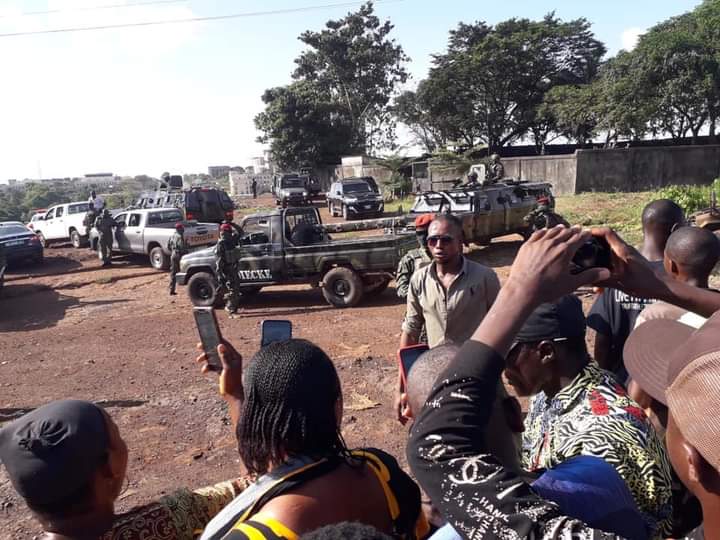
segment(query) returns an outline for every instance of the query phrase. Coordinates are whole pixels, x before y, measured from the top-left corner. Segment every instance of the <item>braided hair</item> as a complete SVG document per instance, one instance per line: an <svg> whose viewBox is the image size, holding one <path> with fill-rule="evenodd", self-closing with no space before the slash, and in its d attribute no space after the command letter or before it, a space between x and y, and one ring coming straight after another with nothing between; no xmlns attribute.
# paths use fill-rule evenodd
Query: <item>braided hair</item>
<svg viewBox="0 0 720 540"><path fill-rule="evenodd" d="M303 455L315 458L338 456L349 458L350 454L339 431L335 412L337 403L341 396L340 382L332 361L320 348L308 341L299 338L272 343L261 349L251 359L244 376L245 400L236 433L241 457L249 473L264 474L269 470L271 464L281 463L292 455Z"/></svg>

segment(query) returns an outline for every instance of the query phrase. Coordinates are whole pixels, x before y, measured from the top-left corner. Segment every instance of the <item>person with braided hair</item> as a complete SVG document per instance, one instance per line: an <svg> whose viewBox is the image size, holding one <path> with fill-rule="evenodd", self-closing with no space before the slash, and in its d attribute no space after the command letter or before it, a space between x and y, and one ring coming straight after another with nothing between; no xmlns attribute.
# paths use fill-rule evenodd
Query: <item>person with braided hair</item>
<svg viewBox="0 0 720 540"><path fill-rule="evenodd" d="M200 540L296 539L323 526L350 521L369 525L396 538L413 539L424 537L428 531L428 525L421 508L420 490L392 456L373 448L349 450L340 432L343 408L341 384L333 363L320 348L306 340L293 339L269 344L255 353L243 375L241 357L227 341L217 347L222 365L219 384L221 394L228 404L235 429L240 457L247 471L256 478L254 482L217 515L206 527ZM197 358L204 372L208 370L207 356L203 354Z"/></svg>

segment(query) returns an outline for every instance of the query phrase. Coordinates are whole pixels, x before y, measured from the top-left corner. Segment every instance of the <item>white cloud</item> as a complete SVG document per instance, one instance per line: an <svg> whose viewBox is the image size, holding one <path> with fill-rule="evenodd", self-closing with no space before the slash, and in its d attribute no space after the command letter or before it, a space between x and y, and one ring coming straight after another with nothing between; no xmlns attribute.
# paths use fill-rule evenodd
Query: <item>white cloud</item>
<svg viewBox="0 0 720 540"><path fill-rule="evenodd" d="M622 49L629 51L633 50L636 46L638 42L640 37L645 31L644 29L636 27L632 27L624 30L621 36Z"/></svg>

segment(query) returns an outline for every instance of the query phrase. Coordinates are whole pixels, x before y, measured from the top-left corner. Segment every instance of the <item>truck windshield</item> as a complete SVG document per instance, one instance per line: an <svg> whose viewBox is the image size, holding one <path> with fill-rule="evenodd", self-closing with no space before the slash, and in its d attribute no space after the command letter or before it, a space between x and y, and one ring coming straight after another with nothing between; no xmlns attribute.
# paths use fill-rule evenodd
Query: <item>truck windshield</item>
<svg viewBox="0 0 720 540"><path fill-rule="evenodd" d="M296 177L291 178L283 179L281 181L281 187L284 188L300 187L304 187L305 182L302 178Z"/></svg>
<svg viewBox="0 0 720 540"><path fill-rule="evenodd" d="M181 212L177 210L167 210L163 211L159 211L150 213L148 217L148 226L153 226L163 224L174 224L178 222L183 220Z"/></svg>
<svg viewBox="0 0 720 540"><path fill-rule="evenodd" d="M343 189L345 193L367 193L372 191L368 183L364 183L359 182L357 183L344 184Z"/></svg>

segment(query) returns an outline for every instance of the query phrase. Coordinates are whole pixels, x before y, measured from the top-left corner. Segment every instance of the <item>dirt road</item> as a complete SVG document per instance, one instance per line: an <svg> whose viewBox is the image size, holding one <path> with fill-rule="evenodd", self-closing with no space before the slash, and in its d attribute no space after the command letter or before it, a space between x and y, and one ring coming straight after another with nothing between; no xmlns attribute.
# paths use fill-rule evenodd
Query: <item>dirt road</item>
<svg viewBox="0 0 720 540"><path fill-rule="evenodd" d="M117 422L130 450L129 481L119 505L121 511L180 487L200 487L238 475L240 467L225 408L217 394L214 376L202 376L194 365L196 335L190 303L182 286L177 297L167 296L167 274L154 271L141 256L117 258L112 268L102 269L93 253L66 245L46 249L46 263L38 269L17 268L10 273L0 302L0 422L8 421L37 406L54 399L71 397L101 402ZM222 332L248 359L259 346L259 324L266 318L290 319L296 336L310 339L327 351L336 363L343 385L345 401L344 435L351 446L371 445L386 449L404 462L405 429L392 419L391 410L396 371L395 356L404 308L391 287L378 297L354 309L340 310L327 305L318 289L299 287L268 288L245 304L240 314L231 320L224 312L218 312ZM39 530L0 469L0 538L31 538ZM471 254L473 258L495 269L503 279L520 241L512 236Z"/></svg>

